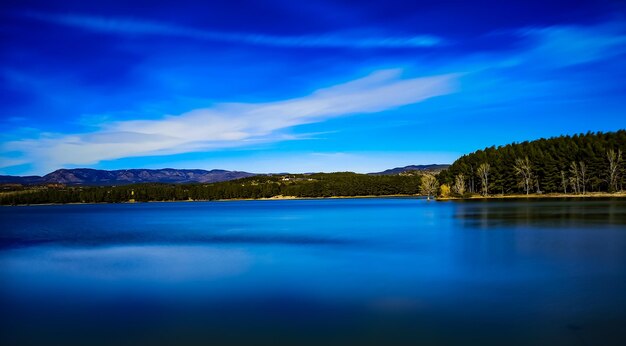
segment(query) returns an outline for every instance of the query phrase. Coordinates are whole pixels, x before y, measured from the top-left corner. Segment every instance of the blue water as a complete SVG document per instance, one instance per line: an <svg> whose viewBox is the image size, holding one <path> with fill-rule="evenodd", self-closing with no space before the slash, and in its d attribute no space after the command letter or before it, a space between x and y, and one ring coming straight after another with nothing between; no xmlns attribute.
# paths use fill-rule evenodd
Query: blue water
<svg viewBox="0 0 626 346"><path fill-rule="evenodd" d="M1 345L84 344L136 345L141 344L374 344L579 345L626 345L626 200L574 200L438 202L407 198L387 199L355 199L169 203L8 207L0 208L0 341Z"/></svg>

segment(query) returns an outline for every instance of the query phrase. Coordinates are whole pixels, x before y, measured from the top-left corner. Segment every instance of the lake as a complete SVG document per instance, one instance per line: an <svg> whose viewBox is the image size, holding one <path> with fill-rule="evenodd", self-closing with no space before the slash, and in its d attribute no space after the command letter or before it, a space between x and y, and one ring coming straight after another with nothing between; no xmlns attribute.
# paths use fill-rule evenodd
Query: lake
<svg viewBox="0 0 626 346"><path fill-rule="evenodd" d="M595 345L626 345L626 200L505 200L436 202L410 198L373 198L365 199L292 200L0 207L0 341L1 345L86 344L136 345L141 344L331 344Z"/></svg>

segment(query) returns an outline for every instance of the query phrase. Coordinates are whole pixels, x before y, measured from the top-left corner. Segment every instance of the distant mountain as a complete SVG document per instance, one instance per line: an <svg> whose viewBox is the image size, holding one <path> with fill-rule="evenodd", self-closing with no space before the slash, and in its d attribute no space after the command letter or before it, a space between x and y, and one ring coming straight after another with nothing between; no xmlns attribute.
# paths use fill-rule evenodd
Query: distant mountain
<svg viewBox="0 0 626 346"><path fill-rule="evenodd" d="M21 184L25 185L42 184L89 185L121 185L137 183L211 183L232 180L256 175L247 172L220 170L180 169L151 169L103 170L81 168L79 169L59 169L42 177L38 176L26 176L22 177L14 176L0 176L0 183L11 184Z"/></svg>
<svg viewBox="0 0 626 346"><path fill-rule="evenodd" d="M0 184L19 184L26 185L39 184L43 183L42 177L38 176L16 176L0 175Z"/></svg>
<svg viewBox="0 0 626 346"><path fill-rule="evenodd" d="M167 168L163 169L138 169L116 170L102 170L82 168L75 169L60 169L43 176L12 176L0 175L0 184L11 184L34 185L53 184L97 186L124 185L138 183L212 183L233 180L258 175L253 173L226 170L176 169ZM432 164L434 165L415 165L395 168L380 172L369 174L376 175L393 175L408 171L438 172L449 167L449 165ZM273 175L285 175L290 173L282 173Z"/></svg>
<svg viewBox="0 0 626 346"><path fill-rule="evenodd" d="M412 165L390 169L381 172L369 173L372 175L394 175L409 171L421 171L426 172L437 173L447 168L451 165L447 164L431 164L429 165Z"/></svg>

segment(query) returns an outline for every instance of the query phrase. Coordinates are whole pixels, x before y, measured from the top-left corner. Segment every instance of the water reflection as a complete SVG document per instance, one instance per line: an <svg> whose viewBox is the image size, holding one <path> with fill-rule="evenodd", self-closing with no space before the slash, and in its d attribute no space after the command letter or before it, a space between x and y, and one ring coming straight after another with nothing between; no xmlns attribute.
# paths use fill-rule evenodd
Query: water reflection
<svg viewBox="0 0 626 346"><path fill-rule="evenodd" d="M598 199L586 200L554 199L540 200L510 200L470 201L456 202L455 216L464 226L485 228L518 226L523 227L543 227L568 228L577 227L626 225L626 202L622 199L608 199L604 200Z"/></svg>

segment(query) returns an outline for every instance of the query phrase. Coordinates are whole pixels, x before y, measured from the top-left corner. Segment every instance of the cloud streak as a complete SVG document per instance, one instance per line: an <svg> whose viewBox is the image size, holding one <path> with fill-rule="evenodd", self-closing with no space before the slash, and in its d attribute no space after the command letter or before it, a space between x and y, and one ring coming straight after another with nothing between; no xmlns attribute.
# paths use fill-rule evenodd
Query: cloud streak
<svg viewBox="0 0 626 346"><path fill-rule="evenodd" d="M456 75L452 74L421 78L401 79L401 70L382 70L360 79L318 90L307 96L275 102L257 103L235 103L217 104L210 108L196 109L180 115L169 115L157 120L136 120L105 123L95 132L53 136L9 142L0 147L0 152L18 154L23 163L31 164L40 172L69 165L91 165L101 161L130 157L164 155L215 150L232 147L248 146L259 143L287 140L299 138L281 131L295 126L323 121L327 119L349 115L378 112L420 102L430 98L455 92ZM16 161L2 159L0 167L15 165Z"/></svg>
<svg viewBox="0 0 626 346"><path fill-rule="evenodd" d="M520 36L530 39L533 47L521 56L529 62L540 63L544 65L572 65L590 62L607 58L626 52L626 31L624 25L619 23L609 23L600 25L586 27L578 26L558 26L543 28L530 28L519 31Z"/></svg>
<svg viewBox="0 0 626 346"><path fill-rule="evenodd" d="M72 14L65 14L57 15L37 13L27 13L27 17L51 23L84 29L96 32L124 35L147 36L161 36L182 37L192 39L266 46L283 47L339 48L353 48L357 49L372 48L407 48L430 47L440 45L444 42L441 38L431 35L418 35L406 37L391 36L377 37L361 37L352 35L348 36L337 34L297 36L283 36L213 31L193 28L164 23L126 18L113 18Z"/></svg>

